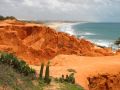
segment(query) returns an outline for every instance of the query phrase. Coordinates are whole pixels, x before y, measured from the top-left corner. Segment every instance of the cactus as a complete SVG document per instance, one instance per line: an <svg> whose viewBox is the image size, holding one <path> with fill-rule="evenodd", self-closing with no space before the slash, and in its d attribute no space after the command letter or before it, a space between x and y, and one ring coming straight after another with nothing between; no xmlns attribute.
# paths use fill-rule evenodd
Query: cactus
<svg viewBox="0 0 120 90"><path fill-rule="evenodd" d="M49 66L50 62L49 61L46 67L45 76L44 81L45 79L45 83L49 84L51 80L49 77Z"/></svg>
<svg viewBox="0 0 120 90"><path fill-rule="evenodd" d="M43 75L44 63L41 64L41 65L39 77L40 80L43 79Z"/></svg>

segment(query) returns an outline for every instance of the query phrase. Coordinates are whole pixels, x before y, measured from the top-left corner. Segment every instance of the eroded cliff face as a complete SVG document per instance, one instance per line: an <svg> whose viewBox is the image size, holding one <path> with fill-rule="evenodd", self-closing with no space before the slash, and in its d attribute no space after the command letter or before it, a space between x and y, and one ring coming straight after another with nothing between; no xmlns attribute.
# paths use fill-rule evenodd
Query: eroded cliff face
<svg viewBox="0 0 120 90"><path fill-rule="evenodd" d="M90 42L86 40L82 39L78 39L75 37L62 32L58 32L44 25L41 25L28 23L17 21L13 20L15 21L1 21L0 24L0 50L10 52L15 54L19 57L23 59L28 63L31 64L38 65L43 61L49 60L59 54L74 54L84 56L104 56L113 55L112 51L106 48L101 48L96 46Z"/></svg>
<svg viewBox="0 0 120 90"><path fill-rule="evenodd" d="M89 90L120 90L120 73L118 74L112 75L108 74L104 74L92 77L90 77L88 78L89 84Z"/></svg>

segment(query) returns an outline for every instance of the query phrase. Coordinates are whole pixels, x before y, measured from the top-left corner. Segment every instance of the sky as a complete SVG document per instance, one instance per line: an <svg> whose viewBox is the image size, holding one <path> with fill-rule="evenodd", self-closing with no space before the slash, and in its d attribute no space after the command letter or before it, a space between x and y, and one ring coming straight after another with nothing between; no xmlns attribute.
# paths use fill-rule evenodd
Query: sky
<svg viewBox="0 0 120 90"><path fill-rule="evenodd" d="M81 21L88 21L105 22L120 22L120 0L0 0L0 15L7 16L14 16L19 19L34 20L69 20L76 21L74 20Z"/></svg>

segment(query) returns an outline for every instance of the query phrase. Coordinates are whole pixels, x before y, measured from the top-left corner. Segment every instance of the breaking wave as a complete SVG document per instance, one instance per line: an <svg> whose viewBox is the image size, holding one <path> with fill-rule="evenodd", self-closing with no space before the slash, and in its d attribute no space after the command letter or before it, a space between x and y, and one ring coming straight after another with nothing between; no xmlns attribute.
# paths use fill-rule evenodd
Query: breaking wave
<svg viewBox="0 0 120 90"><path fill-rule="evenodd" d="M85 31L86 30L78 30L74 29L74 25L81 24L79 23L66 23L62 25L59 29L59 31L69 33L67 34L74 35L79 38L84 38L88 40L97 45L103 46L106 47L112 47L114 50L116 48L113 43L115 41L113 40L100 39L96 39L96 36L100 34L98 33L89 32L89 30ZM92 39L88 37L93 36L95 38L93 39L92 37Z"/></svg>

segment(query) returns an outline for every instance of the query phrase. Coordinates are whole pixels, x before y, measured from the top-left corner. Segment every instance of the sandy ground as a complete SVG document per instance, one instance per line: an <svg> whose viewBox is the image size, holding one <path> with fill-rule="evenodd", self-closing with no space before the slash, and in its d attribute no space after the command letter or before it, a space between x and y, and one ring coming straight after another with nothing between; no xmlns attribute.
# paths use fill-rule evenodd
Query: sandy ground
<svg viewBox="0 0 120 90"><path fill-rule="evenodd" d="M77 73L75 74L76 82L77 83L82 86L87 90L88 88L88 84L87 77L92 76L99 74L106 73L112 74L116 74L116 73L120 72L120 59L119 61L120 55L115 56L111 56L95 57L86 57L82 56L70 55L59 55L57 56L52 60L51 59L51 63L50 72L51 76L56 77L60 77L63 73L65 76L68 72L67 68L68 69L74 69ZM38 74L39 72L40 66L33 66L37 71Z"/></svg>
<svg viewBox="0 0 120 90"><path fill-rule="evenodd" d="M60 29L58 28L61 27L63 25L67 24L66 23L60 22L52 22L54 23L50 22L52 23L44 24L56 30Z"/></svg>

